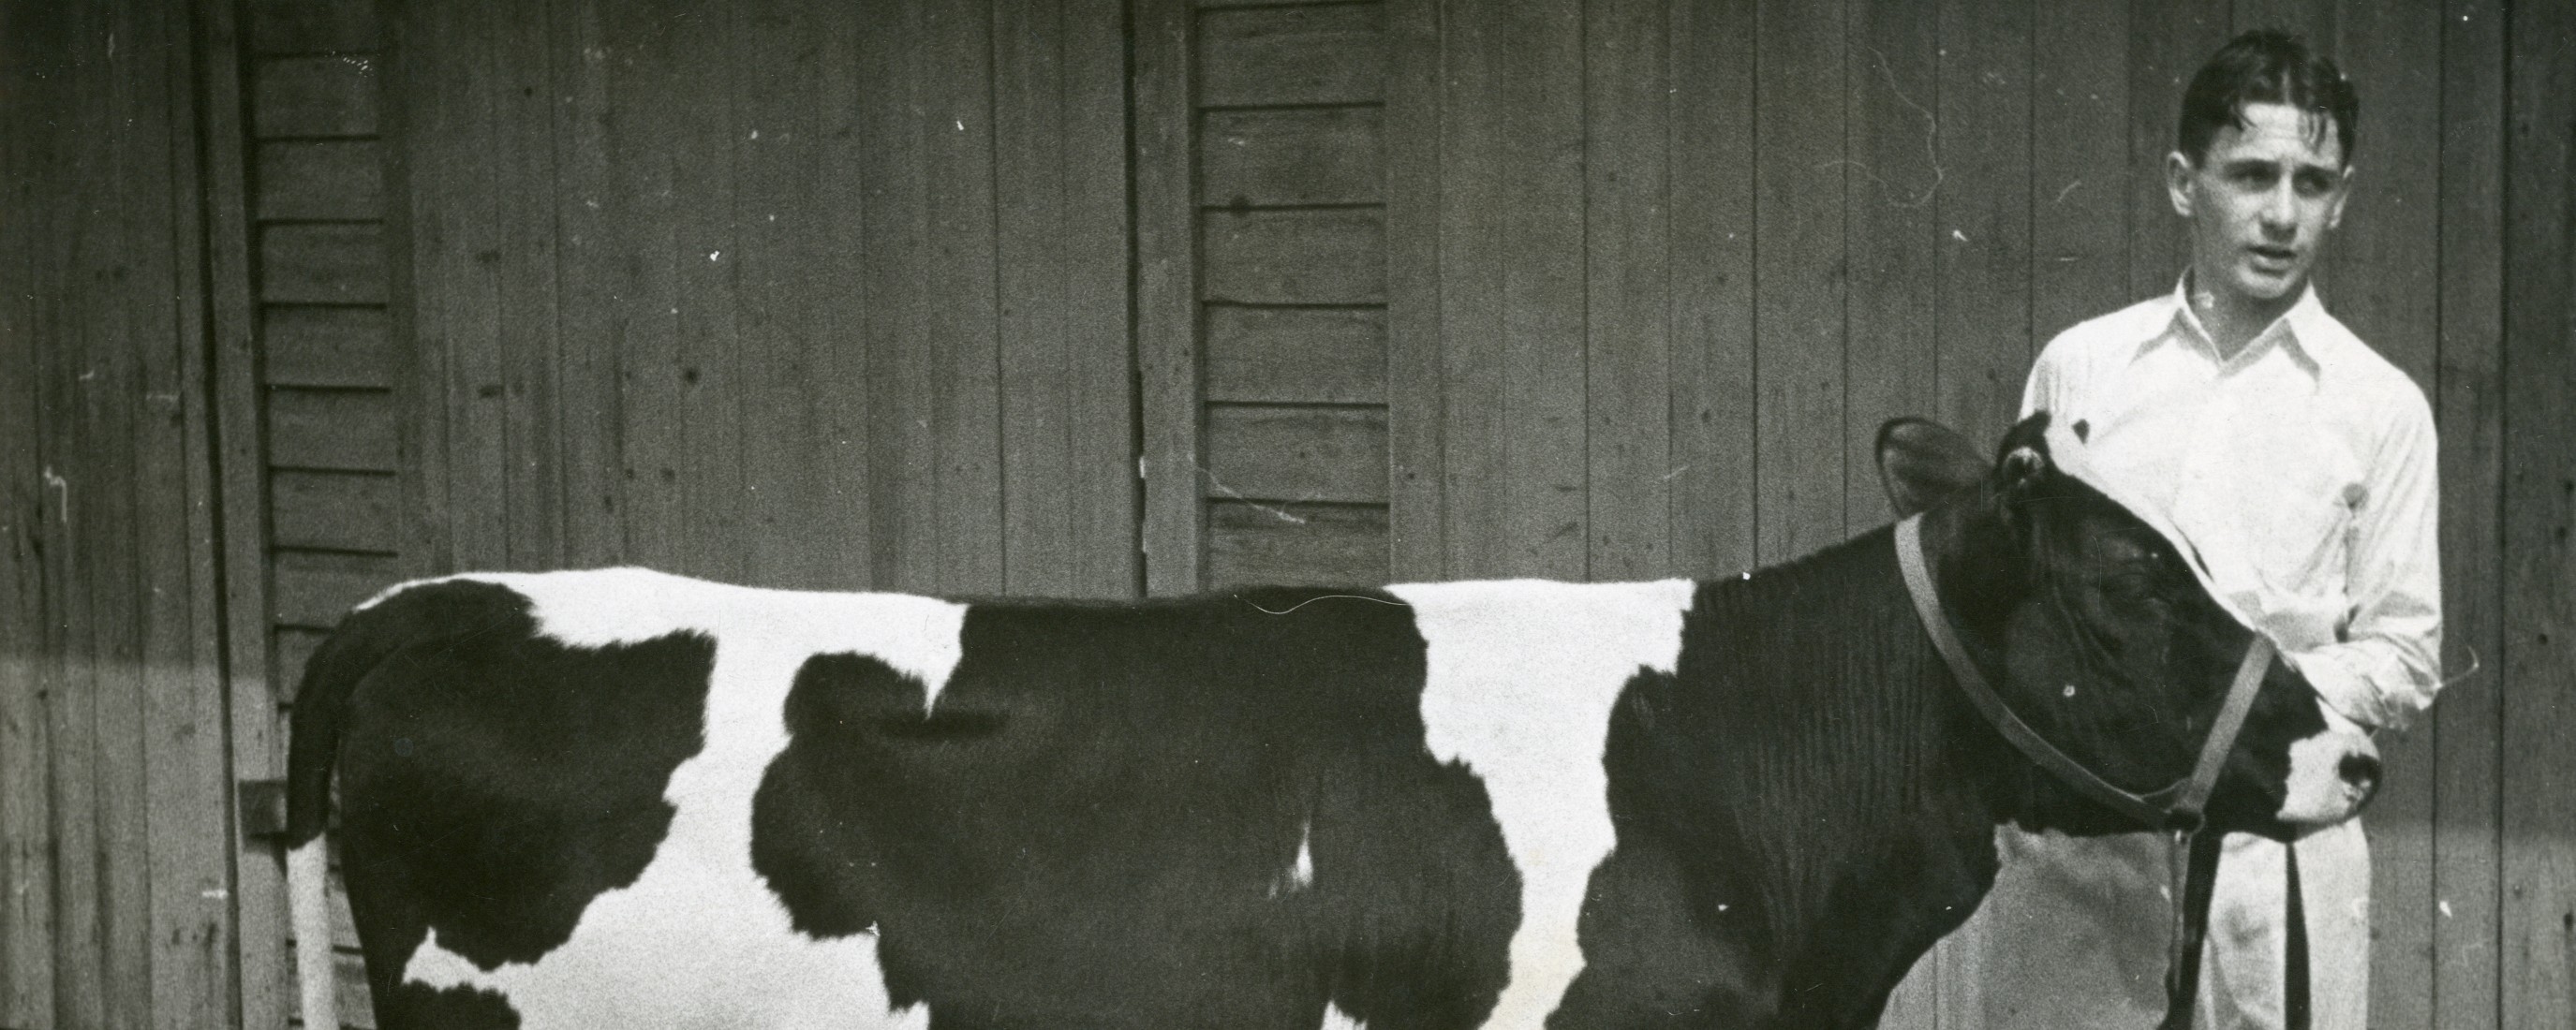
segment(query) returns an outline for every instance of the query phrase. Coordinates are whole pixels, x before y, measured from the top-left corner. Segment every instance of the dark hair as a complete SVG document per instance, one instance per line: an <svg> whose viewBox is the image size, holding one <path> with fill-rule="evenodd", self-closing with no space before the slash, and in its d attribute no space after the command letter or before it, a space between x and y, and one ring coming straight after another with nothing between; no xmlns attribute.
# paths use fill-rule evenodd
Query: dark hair
<svg viewBox="0 0 2576 1030"><path fill-rule="evenodd" d="M2331 59L2314 54L2299 37L2277 29L2256 29L2235 37L2196 72L2183 97L2177 137L2178 149L2195 164L2201 163L2220 128L2231 125L2244 130L2243 108L2250 103L2276 103L2331 120L2346 166L2352 161L2359 100L2353 86Z"/></svg>

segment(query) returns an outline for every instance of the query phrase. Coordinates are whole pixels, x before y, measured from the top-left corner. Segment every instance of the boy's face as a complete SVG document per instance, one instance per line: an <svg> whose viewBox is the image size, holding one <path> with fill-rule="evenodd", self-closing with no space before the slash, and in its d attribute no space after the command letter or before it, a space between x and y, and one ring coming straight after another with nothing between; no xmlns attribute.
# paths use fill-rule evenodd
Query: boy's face
<svg viewBox="0 0 2576 1030"><path fill-rule="evenodd" d="M2193 291L2219 306L2264 305L2298 295L2333 229L2337 227L2348 192L2349 174L2332 120L2277 103L2251 103L2242 108L2244 127L2222 126L2199 163L2176 151L2167 159L2167 185L2174 208L2191 221L2193 239Z"/></svg>

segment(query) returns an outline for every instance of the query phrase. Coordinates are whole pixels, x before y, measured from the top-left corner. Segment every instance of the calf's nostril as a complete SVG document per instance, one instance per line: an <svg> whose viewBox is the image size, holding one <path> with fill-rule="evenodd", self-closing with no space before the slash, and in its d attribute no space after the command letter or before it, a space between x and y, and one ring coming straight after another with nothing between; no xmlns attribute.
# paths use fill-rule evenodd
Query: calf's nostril
<svg viewBox="0 0 2576 1030"><path fill-rule="evenodd" d="M2382 770L2381 761L2376 756L2356 753L2345 756L2340 762L2339 773L2346 782L2361 786L2373 786L2380 777Z"/></svg>

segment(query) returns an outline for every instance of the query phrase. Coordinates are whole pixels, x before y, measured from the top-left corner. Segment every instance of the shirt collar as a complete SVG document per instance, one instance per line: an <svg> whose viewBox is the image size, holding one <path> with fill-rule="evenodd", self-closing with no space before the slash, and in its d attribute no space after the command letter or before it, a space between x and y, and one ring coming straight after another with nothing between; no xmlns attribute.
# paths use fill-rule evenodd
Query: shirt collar
<svg viewBox="0 0 2576 1030"><path fill-rule="evenodd" d="M2226 364L2230 367L2242 367L2258 358L2265 349L2276 345L2312 375L2318 373L2318 349L2329 336L2327 329L2331 322L2312 282L2304 285L2300 298ZM2158 314L2144 326L2135 357L2142 357L2167 341L2186 346L2216 363L2216 347L2188 300L2188 270L2158 308Z"/></svg>

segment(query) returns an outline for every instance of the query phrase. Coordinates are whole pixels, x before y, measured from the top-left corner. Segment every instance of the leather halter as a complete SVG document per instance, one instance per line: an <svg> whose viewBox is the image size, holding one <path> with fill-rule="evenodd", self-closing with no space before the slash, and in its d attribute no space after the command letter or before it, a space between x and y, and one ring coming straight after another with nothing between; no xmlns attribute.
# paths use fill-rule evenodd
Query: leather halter
<svg viewBox="0 0 2576 1030"><path fill-rule="evenodd" d="M2189 777L2144 795L2114 786L2056 748L2018 717L1973 663L1939 599L1922 550L1920 513L1897 522L1894 539L1904 579L1920 620L1962 690L1995 729L2027 757L2079 792L2150 827L2172 833L2171 859L2175 906L2166 983L2168 1009L2159 1030L2186 1030L2190 1026L2219 853L2220 836L2202 834L2206 801L2241 730L2276 650L2268 639L2257 632L2236 672L2228 694Z"/></svg>
<svg viewBox="0 0 2576 1030"><path fill-rule="evenodd" d="M2114 786L2048 742L2016 715L1973 663L1937 595L1921 548L1921 514L1901 520L1896 527L1896 548L1905 580L1919 618L1966 696L2007 740L2034 762L2083 794L2151 828L2183 832L2199 829L2207 799L2244 724L2275 651L2269 641L2258 633L2239 665L2225 703L2210 730L2191 775L2145 795Z"/></svg>

